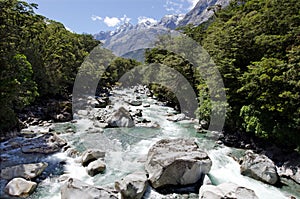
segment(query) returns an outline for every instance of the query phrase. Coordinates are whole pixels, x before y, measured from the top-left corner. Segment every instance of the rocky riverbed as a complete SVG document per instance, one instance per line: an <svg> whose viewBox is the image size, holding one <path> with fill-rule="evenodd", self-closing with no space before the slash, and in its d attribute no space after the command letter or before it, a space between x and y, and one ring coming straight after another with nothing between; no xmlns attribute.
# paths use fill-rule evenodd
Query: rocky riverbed
<svg viewBox="0 0 300 199"><path fill-rule="evenodd" d="M130 89L114 89L108 94L96 97L86 96L81 99L84 109L78 110L74 113L72 122L56 123L44 121L29 125L19 133L17 137L1 142L0 148L1 168L0 192L2 198L26 197L34 199L53 199L60 198L65 199L82 198L158 198L267 198L287 198L300 197L299 161L296 155L294 160L288 159L280 163L267 151L258 151L250 145L244 148L251 148L255 151L231 148L224 145L229 139L220 132L212 132L198 133L199 129L198 122L177 112L163 103L151 98L151 92L145 87L140 86ZM200 128L205 127L205 122L202 122Z"/></svg>

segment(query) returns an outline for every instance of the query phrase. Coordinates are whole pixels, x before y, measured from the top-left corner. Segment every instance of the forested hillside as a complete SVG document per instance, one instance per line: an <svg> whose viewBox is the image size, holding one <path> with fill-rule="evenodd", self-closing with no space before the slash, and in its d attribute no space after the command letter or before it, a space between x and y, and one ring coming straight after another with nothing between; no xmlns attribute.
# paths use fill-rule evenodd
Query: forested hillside
<svg viewBox="0 0 300 199"><path fill-rule="evenodd" d="M225 85L228 105L225 132L242 132L264 138L285 146L295 147L300 145L300 63L300 2L296 0L233 0L227 8L220 11L216 9L213 17L208 22L197 27L188 26L182 29L188 35L201 44L208 52L216 64L222 76ZM177 59L170 59L171 54L155 49L146 53L146 61L150 63L159 62L177 68L187 64L176 64ZM193 81L189 81L198 90L199 96L205 94L205 86L194 73ZM206 119L207 113L211 108L211 103L201 104L198 111L200 119Z"/></svg>
<svg viewBox="0 0 300 199"><path fill-rule="evenodd" d="M213 59L221 73L225 86L228 105L225 132L238 132L267 139L282 145L292 147L300 147L300 68L299 64L300 56L300 2L296 0L233 0L227 8L220 10L216 7L211 7L215 14L208 22L196 27L188 26L180 29L187 35L191 37L204 47ZM72 92L73 83L80 65L92 49L99 44L91 35L71 33L61 24L34 13L36 5L14 0L1 0L0 5L0 35L1 67L0 88L1 92L0 131L12 130L18 123L16 112L21 111L24 107L33 103L38 99L59 98L67 98ZM212 106L209 98L206 84L196 71L193 71L191 63L179 56L165 50L157 49L147 50L145 57L146 64L161 63L171 67L182 73L190 83L200 98L205 99L200 105L197 112L199 119L209 121L209 117ZM106 72L101 84L112 86L125 72L140 64L135 61L118 58L111 65ZM174 105L177 101L169 91L159 85L152 85L152 89L160 96Z"/></svg>
<svg viewBox="0 0 300 199"><path fill-rule="evenodd" d="M99 42L93 39L92 35L81 35L70 32L60 23L48 19L42 16L35 14L34 10L38 6L15 0L0 0L0 60L1 65L0 84L1 95L0 98L1 109L0 114L0 131L4 131L9 130L17 125L16 111L20 111L26 106L34 102L37 98L44 99L58 97L63 98L71 94L73 84L78 68L82 63L84 58Z"/></svg>

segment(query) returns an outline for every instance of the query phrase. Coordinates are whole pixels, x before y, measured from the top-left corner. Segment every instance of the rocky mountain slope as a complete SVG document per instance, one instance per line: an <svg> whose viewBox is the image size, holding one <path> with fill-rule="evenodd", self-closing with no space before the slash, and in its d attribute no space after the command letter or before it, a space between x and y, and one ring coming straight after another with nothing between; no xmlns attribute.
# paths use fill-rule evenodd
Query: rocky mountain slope
<svg viewBox="0 0 300 199"><path fill-rule="evenodd" d="M199 1L193 9L185 15L183 19L179 22L178 26L184 26L188 24L199 25L204 22L208 20L213 14L213 9L221 9L229 5L230 0L199 0Z"/></svg>
<svg viewBox="0 0 300 199"><path fill-rule="evenodd" d="M192 10L186 14L171 15L167 15L162 18L159 22L153 22L146 20L142 22L135 25L127 22L118 27L115 31L102 31L94 35L96 39L101 41L104 43L104 47L108 49L113 51L117 56L124 56L128 58L134 58L142 61L141 52L143 55L143 50L151 47L158 35L162 35L167 33L172 32L178 27L184 26L188 24L198 25L204 22L210 18L213 14L212 8L217 8L215 9L226 7L229 3L230 0L200 0Z"/></svg>

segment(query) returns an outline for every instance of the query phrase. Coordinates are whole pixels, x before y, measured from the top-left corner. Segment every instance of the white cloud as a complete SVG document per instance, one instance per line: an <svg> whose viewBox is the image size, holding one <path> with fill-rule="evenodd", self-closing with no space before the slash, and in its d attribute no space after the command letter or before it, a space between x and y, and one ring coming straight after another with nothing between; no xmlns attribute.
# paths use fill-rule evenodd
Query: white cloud
<svg viewBox="0 0 300 199"><path fill-rule="evenodd" d="M147 17L143 16L139 16L141 17L138 17L138 23L144 23L148 21L152 24L155 23L159 22L158 21L152 18Z"/></svg>
<svg viewBox="0 0 300 199"><path fill-rule="evenodd" d="M94 21L99 20L99 21L103 21L108 27L114 27L122 23L126 23L130 22L131 18L130 18L125 15L124 16L119 18L117 17L107 17L109 16L103 17L105 18L98 16L94 15L90 18Z"/></svg>
<svg viewBox="0 0 300 199"><path fill-rule="evenodd" d="M121 22L119 18L115 17L108 17L106 16L103 21L104 21L105 24L109 27L115 27L116 26Z"/></svg>
<svg viewBox="0 0 300 199"><path fill-rule="evenodd" d="M183 2L180 0L181 1L175 0L167 0L165 6L164 4L165 9L169 12L173 12L177 14L182 13L184 9L183 8Z"/></svg>
<svg viewBox="0 0 300 199"><path fill-rule="evenodd" d="M91 18L93 21L99 20L100 22L102 19L102 17L93 15Z"/></svg>
<svg viewBox="0 0 300 199"><path fill-rule="evenodd" d="M199 1L200 0L187 0L190 5L188 9L190 10L194 8Z"/></svg>
<svg viewBox="0 0 300 199"><path fill-rule="evenodd" d="M166 0L166 2L164 6L166 10L166 11L175 13L176 14L180 14L185 13L195 7L199 0Z"/></svg>

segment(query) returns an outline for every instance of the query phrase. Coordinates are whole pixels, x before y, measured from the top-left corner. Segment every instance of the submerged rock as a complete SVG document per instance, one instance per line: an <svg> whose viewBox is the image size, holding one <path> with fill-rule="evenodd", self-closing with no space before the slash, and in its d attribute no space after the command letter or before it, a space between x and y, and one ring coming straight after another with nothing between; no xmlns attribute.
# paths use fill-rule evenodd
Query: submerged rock
<svg viewBox="0 0 300 199"><path fill-rule="evenodd" d="M5 190L6 193L12 196L22 197L26 197L34 191L37 185L37 183L25 180L26 179L20 178L14 178L6 185Z"/></svg>
<svg viewBox="0 0 300 199"><path fill-rule="evenodd" d="M34 164L23 164L5 168L1 170L1 178L8 180L10 180L17 177L21 177L27 179L31 179L35 178L41 174L45 169L48 165L47 163L38 163Z"/></svg>
<svg viewBox="0 0 300 199"><path fill-rule="evenodd" d="M61 148L67 145L67 142L63 139L57 136L56 134L52 133L48 133L41 136L34 138L26 140L22 143L22 145L21 149L23 153L39 153L48 154L57 152L61 150Z"/></svg>
<svg viewBox="0 0 300 199"><path fill-rule="evenodd" d="M142 101L138 100L131 100L126 102L128 103L128 104L132 106L138 106L142 105Z"/></svg>
<svg viewBox="0 0 300 199"><path fill-rule="evenodd" d="M200 150L198 146L193 139L187 139L179 138L177 139L165 139L161 140L152 146L148 153L145 169L149 175L149 180L153 188L168 189L172 187L181 187L193 185L197 185L197 187L201 185L204 177L210 170L213 163L205 152Z"/></svg>
<svg viewBox="0 0 300 199"><path fill-rule="evenodd" d="M61 188L61 199L97 199L118 199L117 194L103 188L90 185L73 178L69 178L63 185Z"/></svg>
<svg viewBox="0 0 300 199"><path fill-rule="evenodd" d="M124 177L121 181L117 181L116 180L115 185L116 190L120 192L121 194L122 199L141 199L143 196L147 188L148 184L147 180L146 173L142 172L137 172Z"/></svg>
<svg viewBox="0 0 300 199"><path fill-rule="evenodd" d="M234 199L258 199L258 198L253 190L240 186L237 185L233 183L223 183L217 186L211 185L205 185L201 186L199 193L199 199L223 199L227 198Z"/></svg>
<svg viewBox="0 0 300 199"><path fill-rule="evenodd" d="M266 156L264 155L255 154L253 151L249 150L245 152L245 155L242 160L241 169L241 174L273 185L277 183L279 179L277 172L276 167L273 161Z"/></svg>
<svg viewBox="0 0 300 199"><path fill-rule="evenodd" d="M129 112L123 107L120 107L117 111L116 110L108 120L107 122L109 125L109 127L131 127L135 126L134 120L133 119Z"/></svg>

